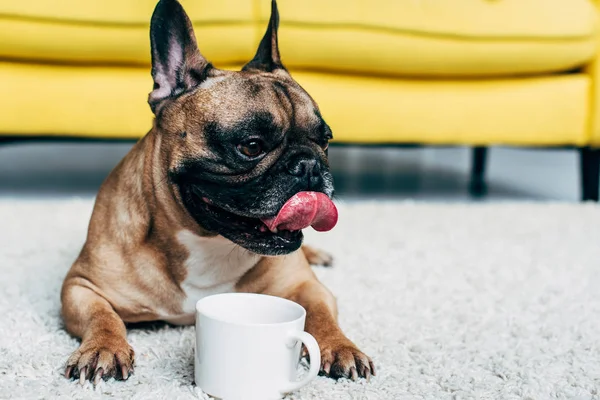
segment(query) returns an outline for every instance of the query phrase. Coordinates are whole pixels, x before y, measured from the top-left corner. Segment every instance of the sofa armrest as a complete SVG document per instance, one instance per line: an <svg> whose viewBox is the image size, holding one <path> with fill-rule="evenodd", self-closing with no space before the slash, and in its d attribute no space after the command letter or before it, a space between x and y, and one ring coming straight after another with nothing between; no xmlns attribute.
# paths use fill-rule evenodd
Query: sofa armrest
<svg viewBox="0 0 600 400"><path fill-rule="evenodd" d="M598 40L597 53L595 59L585 67L585 71L590 75L591 80L589 112L589 145L595 147L600 147L600 34L599 32L597 42ZM591 0L597 7L600 20L600 0Z"/></svg>

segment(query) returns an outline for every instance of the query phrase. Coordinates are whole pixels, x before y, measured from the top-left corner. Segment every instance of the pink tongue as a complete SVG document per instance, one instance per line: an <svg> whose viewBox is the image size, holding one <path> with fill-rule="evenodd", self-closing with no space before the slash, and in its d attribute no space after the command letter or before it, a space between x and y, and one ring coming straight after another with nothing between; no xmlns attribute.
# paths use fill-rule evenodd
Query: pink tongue
<svg viewBox="0 0 600 400"><path fill-rule="evenodd" d="M295 195L286 202L275 217L263 218L262 221L271 231L278 230L284 230L297 231L311 226L318 231L329 231L336 225L338 218L338 214L337 209L327 195L317 192L300 192Z"/></svg>

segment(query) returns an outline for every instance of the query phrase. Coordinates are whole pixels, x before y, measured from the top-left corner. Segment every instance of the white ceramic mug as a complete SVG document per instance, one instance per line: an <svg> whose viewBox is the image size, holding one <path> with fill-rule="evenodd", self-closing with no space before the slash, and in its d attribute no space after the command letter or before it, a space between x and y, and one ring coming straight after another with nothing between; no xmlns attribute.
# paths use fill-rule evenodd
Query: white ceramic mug
<svg viewBox="0 0 600 400"><path fill-rule="evenodd" d="M196 303L196 330L195 381L197 386L211 396L225 400L262 400L281 399L285 394L296 390L307 384L317 376L320 368L320 350L314 337L304 331L306 312L304 308L296 303L282 298L264 295L241 293L228 293L205 297ZM300 381L296 380L302 342L306 346L310 357L310 368L307 375Z"/></svg>

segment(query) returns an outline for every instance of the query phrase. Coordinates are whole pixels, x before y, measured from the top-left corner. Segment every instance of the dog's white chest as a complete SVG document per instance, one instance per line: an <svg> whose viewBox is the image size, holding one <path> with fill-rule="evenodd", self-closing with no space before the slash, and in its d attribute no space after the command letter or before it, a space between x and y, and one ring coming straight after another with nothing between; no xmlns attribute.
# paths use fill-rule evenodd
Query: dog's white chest
<svg viewBox="0 0 600 400"><path fill-rule="evenodd" d="M183 311L186 315L195 314L195 303L205 296L233 291L237 281L259 261L260 256L250 252L220 236L208 238L198 236L187 230L182 230L177 235L178 240L188 250L189 255L185 263L187 270L187 276L181 286L187 297L183 304Z"/></svg>

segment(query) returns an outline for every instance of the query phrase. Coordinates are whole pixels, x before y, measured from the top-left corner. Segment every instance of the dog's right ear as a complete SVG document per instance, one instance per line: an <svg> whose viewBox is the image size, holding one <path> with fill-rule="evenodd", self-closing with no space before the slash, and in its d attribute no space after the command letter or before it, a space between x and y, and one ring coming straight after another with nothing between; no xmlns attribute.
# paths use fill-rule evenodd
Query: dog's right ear
<svg viewBox="0 0 600 400"><path fill-rule="evenodd" d="M157 5L152 16L150 30L152 67L152 75L154 82L154 89L149 95L148 101L153 112L157 115L160 107L164 100L176 97L183 93L191 90L203 82L212 68L211 64L201 55L197 45L192 25L181 4L176 0L160 0Z"/></svg>

